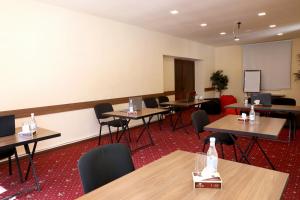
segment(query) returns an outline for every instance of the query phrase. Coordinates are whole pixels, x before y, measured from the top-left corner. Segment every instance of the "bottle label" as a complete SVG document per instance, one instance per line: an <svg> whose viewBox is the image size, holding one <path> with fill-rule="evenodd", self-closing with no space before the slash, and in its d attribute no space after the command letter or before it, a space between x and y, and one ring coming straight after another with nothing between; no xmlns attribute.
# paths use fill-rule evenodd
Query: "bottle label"
<svg viewBox="0 0 300 200"><path fill-rule="evenodd" d="M215 156L207 156L207 169L208 169L210 173L214 173L218 171L217 170L218 158Z"/></svg>
<svg viewBox="0 0 300 200"><path fill-rule="evenodd" d="M249 117L251 121L254 121L255 119L255 115L250 115Z"/></svg>

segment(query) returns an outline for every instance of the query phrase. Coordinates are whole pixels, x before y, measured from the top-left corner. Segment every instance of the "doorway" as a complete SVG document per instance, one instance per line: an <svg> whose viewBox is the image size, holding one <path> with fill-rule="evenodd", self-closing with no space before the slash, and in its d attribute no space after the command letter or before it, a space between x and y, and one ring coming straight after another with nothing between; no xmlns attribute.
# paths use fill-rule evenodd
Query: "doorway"
<svg viewBox="0 0 300 200"><path fill-rule="evenodd" d="M174 63L175 67L175 100L184 99L186 98L188 93L192 91L195 91L195 62L190 60L175 59Z"/></svg>

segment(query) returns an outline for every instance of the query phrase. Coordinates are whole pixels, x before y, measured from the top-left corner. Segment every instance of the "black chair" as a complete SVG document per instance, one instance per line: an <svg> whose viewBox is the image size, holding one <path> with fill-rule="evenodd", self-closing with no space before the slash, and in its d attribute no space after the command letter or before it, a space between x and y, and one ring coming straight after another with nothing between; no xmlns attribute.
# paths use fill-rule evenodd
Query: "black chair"
<svg viewBox="0 0 300 200"><path fill-rule="evenodd" d="M203 153L207 144L209 143L209 138L211 137L215 137L216 139L216 144L220 144L222 153L222 158L224 158L223 144L231 146L233 146L233 148L235 156L235 160L237 161L237 157L235 145L235 140L237 140L237 137L233 135L233 139L228 133L212 133L212 134L206 137L204 141L203 149ZM192 123L195 129L197 137L200 139L200 133L204 132L204 126L205 126L209 124L209 119L207 113L203 110L200 110L193 112L191 117L192 119Z"/></svg>
<svg viewBox="0 0 300 200"><path fill-rule="evenodd" d="M159 106L155 98L151 97L147 98L144 98L143 100L146 108L158 108ZM160 129L161 131L161 127L163 116L163 114L157 114L157 116L159 124ZM150 117L149 121L151 119Z"/></svg>
<svg viewBox="0 0 300 200"><path fill-rule="evenodd" d="M111 127L116 127L117 129L116 140L119 141L120 139L118 136L119 128L122 128L123 134L126 130L126 128L129 132L128 124L127 120L123 119L117 119L113 118L112 120L108 120L109 116L102 115L104 114L102 113L108 112L112 112L113 110L112 104L108 103L101 103L99 104L98 104L94 107L95 113L99 123L100 127L99 134L98 145L100 145L101 141L101 136L102 126L108 126L110 137L111 143L113 143L113 139L111 129ZM129 133L129 141L130 139L130 131Z"/></svg>
<svg viewBox="0 0 300 200"><path fill-rule="evenodd" d="M0 137L6 137L4 136L14 135L15 133L15 116L13 115L8 115L6 116L0 116ZM1 149L0 152L0 160L7 158L8 158L9 170L9 175L12 175L12 161L11 156L15 155L15 158L18 169L19 174L20 178L20 181L23 182L23 178L18 156L17 151L15 147L7 147L9 148Z"/></svg>
<svg viewBox="0 0 300 200"><path fill-rule="evenodd" d="M110 144L95 148L85 154L79 159L78 166L82 184L83 186L84 193L87 193L116 179L133 171L134 171L134 166L131 157L129 148L125 145L116 143L117 144Z"/></svg>

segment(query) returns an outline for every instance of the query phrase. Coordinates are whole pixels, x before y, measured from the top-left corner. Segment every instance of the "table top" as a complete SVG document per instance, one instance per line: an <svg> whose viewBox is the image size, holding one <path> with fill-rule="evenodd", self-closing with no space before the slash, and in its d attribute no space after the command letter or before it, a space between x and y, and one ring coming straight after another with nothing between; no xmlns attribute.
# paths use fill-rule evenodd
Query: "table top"
<svg viewBox="0 0 300 200"><path fill-rule="evenodd" d="M175 101L172 101L160 103L160 105L172 106L179 107L186 107L198 105L209 101L210 100L196 100L189 102L188 102L184 100L179 100Z"/></svg>
<svg viewBox="0 0 300 200"><path fill-rule="evenodd" d="M272 139L276 139L278 136L286 121L286 119L275 118L267 117L257 117L255 121L254 122L246 121L241 121L237 119L241 116L235 115L228 115L216 121L215 121L204 127L204 130L215 132L223 132L232 133L237 135L250 136L254 136L264 138Z"/></svg>
<svg viewBox="0 0 300 200"><path fill-rule="evenodd" d="M223 189L215 189L193 188L192 173L194 167L195 157L195 153L186 152L178 150L139 169L97 189L79 198L81 200L90 200L94 199L111 200L138 200L142 199L147 200L151 199L155 200L162 199L167 200L182 199L191 200L195 199L216 200L239 200L258 200L267 200L271 199L273 200L280 199L286 185L289 175L285 173L226 160L219 159L218 166L218 171L220 172L223 182Z"/></svg>
<svg viewBox="0 0 300 200"><path fill-rule="evenodd" d="M127 110L121 111L115 111L103 113L103 115L114 117L124 118L131 119L139 119L144 117L148 117L149 116L166 112L168 110L161 108L142 108L142 110L138 111L135 112L137 113L128 113Z"/></svg>
<svg viewBox="0 0 300 200"><path fill-rule="evenodd" d="M61 133L59 133L49 130L43 128L39 128L37 129L35 134L31 137L18 136L18 132L22 131L21 130L21 128L16 128L16 134L8 136L2 137L0 139L0 149L2 148L13 147L31 143L35 142L52 138L61 136Z"/></svg>
<svg viewBox="0 0 300 200"><path fill-rule="evenodd" d="M275 111L290 112L295 113L299 113L300 111L300 106L284 105L276 105L266 106L260 105L256 105L254 106L255 110ZM245 109L250 109L251 105L252 104L248 104L246 105L242 103L233 103L235 104L231 104L224 107L226 108L230 108Z"/></svg>

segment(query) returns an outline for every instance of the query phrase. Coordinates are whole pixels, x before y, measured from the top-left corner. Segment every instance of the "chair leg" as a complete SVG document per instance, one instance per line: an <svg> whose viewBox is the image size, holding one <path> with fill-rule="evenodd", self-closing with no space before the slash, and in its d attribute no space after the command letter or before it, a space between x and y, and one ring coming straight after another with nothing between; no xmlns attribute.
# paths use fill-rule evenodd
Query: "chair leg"
<svg viewBox="0 0 300 200"><path fill-rule="evenodd" d="M116 137L116 141L118 141L118 139L119 127L117 127ZM122 126L122 128L123 128L123 127Z"/></svg>
<svg viewBox="0 0 300 200"><path fill-rule="evenodd" d="M127 122L126 127L126 128L128 132L129 142L131 142L131 135L130 130Z"/></svg>
<svg viewBox="0 0 300 200"><path fill-rule="evenodd" d="M9 171L9 175L12 175L12 165L11 156L8 157Z"/></svg>
<svg viewBox="0 0 300 200"><path fill-rule="evenodd" d="M233 144L233 148L235 157L235 161L239 161L237 159L237 154L235 144Z"/></svg>
<svg viewBox="0 0 300 200"><path fill-rule="evenodd" d="M110 126L108 125L109 130L110 138L111 143L113 143L113 140Z"/></svg>
<svg viewBox="0 0 300 200"><path fill-rule="evenodd" d="M206 151L205 150L206 145L204 141L203 146L202 152Z"/></svg>
<svg viewBox="0 0 300 200"><path fill-rule="evenodd" d="M99 136L98 141L98 145L100 145L101 141L101 137L102 125L100 125Z"/></svg>
<svg viewBox="0 0 300 200"><path fill-rule="evenodd" d="M23 179L22 170L21 169L19 160L18 155L16 149L13 151L15 151L14 154L15 154L15 158L17 166L20 179L20 182L23 183Z"/></svg>
<svg viewBox="0 0 300 200"><path fill-rule="evenodd" d="M221 148L222 157L224 160L224 155L223 144L222 143L220 144Z"/></svg>
<svg viewBox="0 0 300 200"><path fill-rule="evenodd" d="M158 116L158 121L160 130L162 130L161 122L162 122L160 115L158 113L157 118Z"/></svg>

